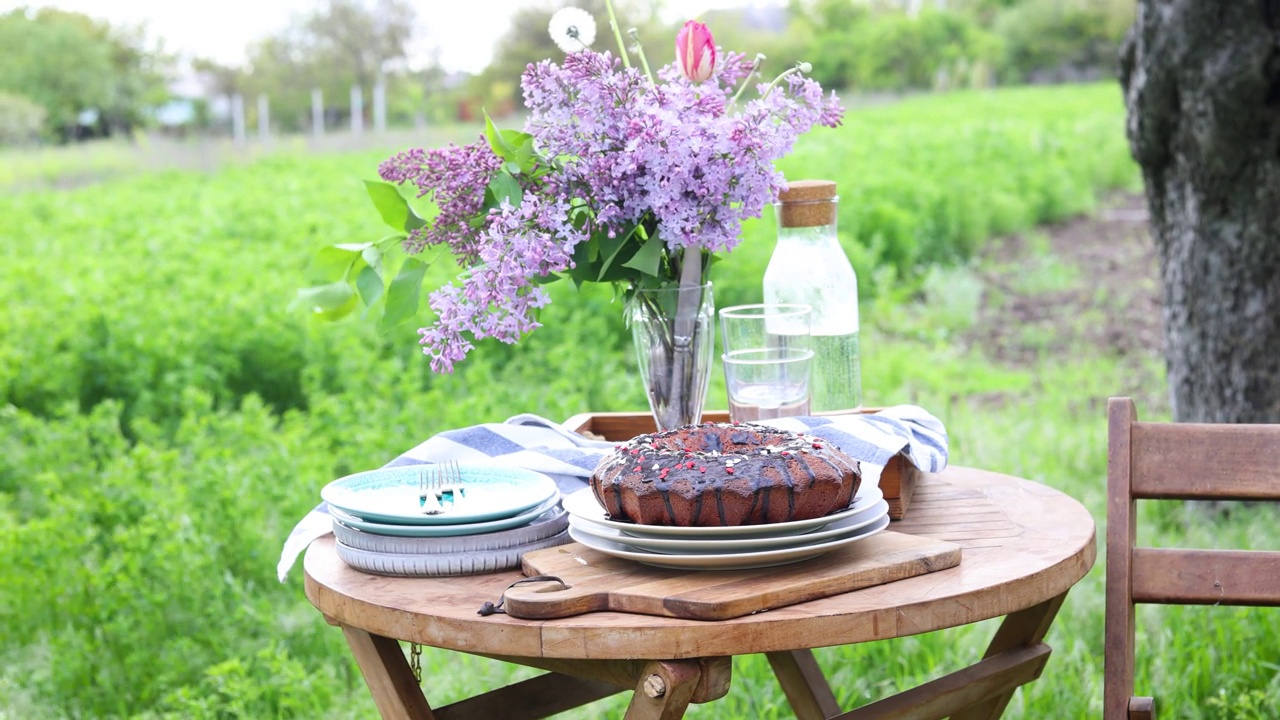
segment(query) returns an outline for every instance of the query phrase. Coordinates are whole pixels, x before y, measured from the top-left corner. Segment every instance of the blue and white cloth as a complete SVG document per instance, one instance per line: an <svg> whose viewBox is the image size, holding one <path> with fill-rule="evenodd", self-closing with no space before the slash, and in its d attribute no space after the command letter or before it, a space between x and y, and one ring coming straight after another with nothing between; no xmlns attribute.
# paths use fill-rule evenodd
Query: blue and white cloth
<svg viewBox="0 0 1280 720"><path fill-rule="evenodd" d="M617 442L590 440L553 421L525 413L501 423L489 423L439 433L396 458L386 467L446 461L478 462L519 467L549 475L565 495L585 487L598 462L616 446ZM918 406L902 405L886 408L872 414L789 417L758 422L778 429L806 433L825 439L862 463L863 483L878 483L882 468L899 452L923 471L940 472L947 465L948 437L942 422ZM322 502L297 524L285 542L277 569L281 583L296 560L311 542L333 531L327 504Z"/></svg>

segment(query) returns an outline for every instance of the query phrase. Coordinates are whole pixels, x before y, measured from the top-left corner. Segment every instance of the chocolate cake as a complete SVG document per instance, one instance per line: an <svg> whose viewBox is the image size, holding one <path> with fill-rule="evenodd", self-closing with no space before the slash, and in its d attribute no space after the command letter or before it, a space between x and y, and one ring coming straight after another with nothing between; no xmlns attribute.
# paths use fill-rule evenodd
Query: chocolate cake
<svg viewBox="0 0 1280 720"><path fill-rule="evenodd" d="M707 423L665 432L642 435L616 447L595 469L589 483L596 497L612 519L643 524L685 526L733 526L783 522L820 517L848 507L862 478L858 462L820 438L755 425L720 423Z"/></svg>

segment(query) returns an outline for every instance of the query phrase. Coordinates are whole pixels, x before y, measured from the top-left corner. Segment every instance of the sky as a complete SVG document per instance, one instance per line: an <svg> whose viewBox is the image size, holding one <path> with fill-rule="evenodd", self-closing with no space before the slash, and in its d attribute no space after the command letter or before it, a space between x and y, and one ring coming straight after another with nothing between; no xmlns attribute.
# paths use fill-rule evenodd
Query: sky
<svg viewBox="0 0 1280 720"><path fill-rule="evenodd" d="M113 24L146 25L150 39L163 39L165 50L187 56L207 57L232 66L244 63L246 46L252 41L274 34L295 18L317 7L319 0L0 0L0 13L19 7L51 6L103 19ZM495 42L508 28L500 19L522 6L557 4L535 0L411 0L417 13L423 47L437 47L441 64L446 70L476 72L487 66ZM693 16L708 9L766 3L762 0L669 0L666 7L678 6L680 15Z"/></svg>

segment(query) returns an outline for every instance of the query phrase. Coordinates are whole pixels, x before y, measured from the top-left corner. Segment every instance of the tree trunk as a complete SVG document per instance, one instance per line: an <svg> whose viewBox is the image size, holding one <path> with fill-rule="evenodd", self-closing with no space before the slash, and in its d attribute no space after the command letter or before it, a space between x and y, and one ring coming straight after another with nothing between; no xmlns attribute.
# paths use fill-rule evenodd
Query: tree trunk
<svg viewBox="0 0 1280 720"><path fill-rule="evenodd" d="M1183 422L1280 422L1280 0L1138 0L1136 20L1122 50L1120 74L1128 113L1127 132L1132 153L1141 166L1162 275L1167 370L1174 418Z"/></svg>

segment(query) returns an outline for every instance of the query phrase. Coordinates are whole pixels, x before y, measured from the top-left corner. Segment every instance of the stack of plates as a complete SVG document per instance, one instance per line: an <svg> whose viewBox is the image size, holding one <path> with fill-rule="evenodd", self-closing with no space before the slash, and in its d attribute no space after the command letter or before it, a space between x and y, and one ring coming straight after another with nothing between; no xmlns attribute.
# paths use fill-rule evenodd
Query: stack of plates
<svg viewBox="0 0 1280 720"><path fill-rule="evenodd" d="M664 568L721 570L766 567L808 560L878 533L889 525L888 505L878 487L863 485L847 509L818 518L791 522L729 527L684 527L645 525L611 520L589 489L571 494L563 502L569 515L569 533L573 540L606 554Z"/></svg>
<svg viewBox="0 0 1280 720"><path fill-rule="evenodd" d="M553 480L541 473L517 468L476 464L460 464L462 490L441 514L424 514L420 497L420 473L433 471L428 466L410 465L367 471L336 480L324 487L320 494L328 504L340 559L355 568L377 574L414 577L476 574L517 567L523 552L568 543L566 512L561 508L561 496Z"/></svg>

